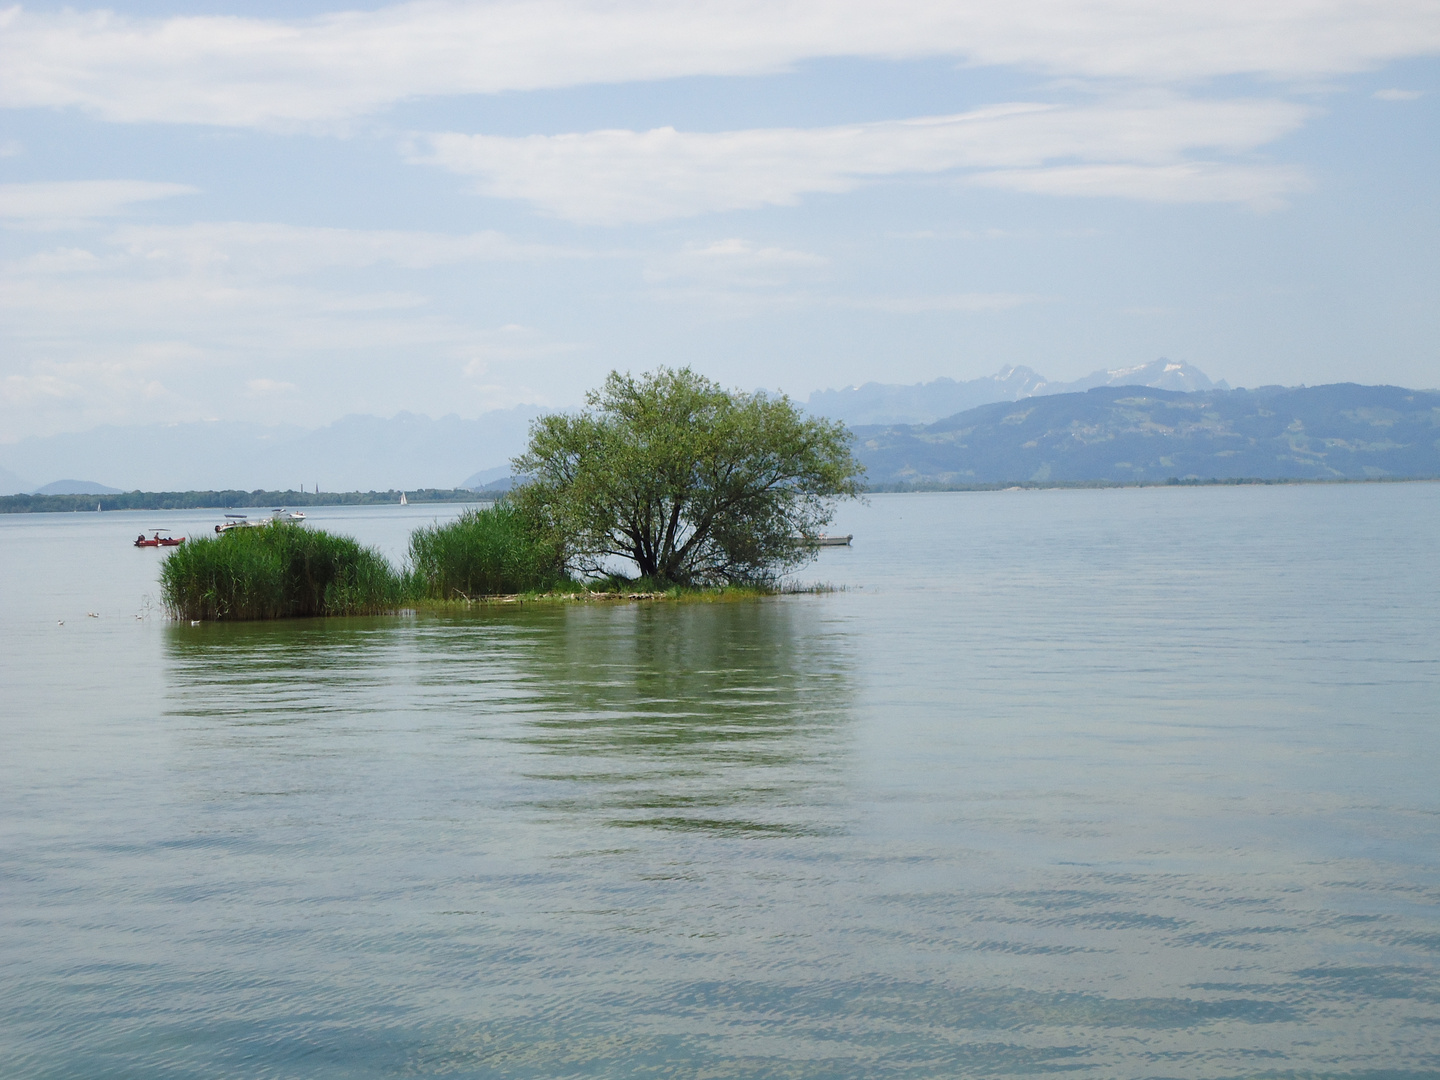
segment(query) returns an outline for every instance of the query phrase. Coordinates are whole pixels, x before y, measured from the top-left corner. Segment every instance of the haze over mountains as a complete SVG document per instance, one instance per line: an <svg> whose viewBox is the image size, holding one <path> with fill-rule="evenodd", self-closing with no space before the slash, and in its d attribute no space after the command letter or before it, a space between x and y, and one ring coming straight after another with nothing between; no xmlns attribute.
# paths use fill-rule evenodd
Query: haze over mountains
<svg viewBox="0 0 1440 1080"><path fill-rule="evenodd" d="M530 420L544 410L534 406L522 406L466 420L452 415L436 419L404 412L388 419L372 416L349 416L320 428L218 421L170 425L112 426L0 445L0 493L104 493L108 490L273 489L320 486L326 491L476 487L505 482L508 460L523 449ZM1100 371L1074 383L1051 382L1027 367L1007 367L992 377L960 382L946 378L911 386L877 384L814 392L805 404L812 413L842 420L852 425L927 423L981 404L1113 384L1118 380L1176 390L1210 389L1215 383L1191 365L1160 360L1137 367Z"/></svg>
<svg viewBox="0 0 1440 1080"><path fill-rule="evenodd" d="M982 406L928 425L877 425L853 427L871 485L955 485L994 483L1092 481L1132 482L1176 479L1377 479L1389 477L1440 477L1440 393L1381 386L1333 384L1315 387L1217 390L1185 393L1128 385Z"/></svg>
<svg viewBox="0 0 1440 1080"><path fill-rule="evenodd" d="M38 481L72 477L122 490L313 489L317 484L327 491L407 489L480 485L487 481L473 476L480 469L489 480L508 474L503 464L524 446L530 420L543 410L531 405L464 419L452 415L436 419L403 412L391 418L352 415L315 430L285 424L272 426L224 421L126 427L102 427L85 432L28 439L0 447L0 495L34 490Z"/></svg>
<svg viewBox="0 0 1440 1080"><path fill-rule="evenodd" d="M845 421L855 432L872 484L947 484L1186 478L1297 478L1440 475L1440 393L1351 385L1233 391L1191 365L1162 359L1144 365L1098 371L1071 383L1052 382L1026 367L1007 367L989 378L961 381L944 378L911 386L873 383L812 393L804 405L811 413ZM351 415L319 429L226 422L103 428L0 445L0 494L38 490L42 493L102 493L107 490L321 489L329 491L505 486L509 459L523 449L530 420L543 410L525 405L467 420L453 415L436 419L403 412L391 418Z"/></svg>
<svg viewBox="0 0 1440 1080"><path fill-rule="evenodd" d="M1096 371L1074 382L1052 382L1026 366L1006 366L993 376L965 381L942 378L916 385L883 384L872 382L839 390L822 390L811 394L805 405L811 413L841 420L851 426L881 424L927 424L968 409L995 402L1083 391L1102 386L1135 385L1184 392L1229 388L1225 381L1214 382L1203 372L1189 364L1161 358L1143 365Z"/></svg>

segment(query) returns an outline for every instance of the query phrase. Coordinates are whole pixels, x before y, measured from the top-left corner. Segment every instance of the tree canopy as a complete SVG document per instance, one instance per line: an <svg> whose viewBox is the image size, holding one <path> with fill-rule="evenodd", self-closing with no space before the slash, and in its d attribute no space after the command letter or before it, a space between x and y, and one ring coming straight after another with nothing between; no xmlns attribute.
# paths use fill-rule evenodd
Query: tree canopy
<svg viewBox="0 0 1440 1080"><path fill-rule="evenodd" d="M786 396L732 392L686 368L662 368L639 377L612 372L601 389L587 395L587 408L577 414L551 414L533 422L528 448L513 464L526 479L513 498L559 541L572 570L600 575L616 557L632 561L642 576L658 583L707 584L767 580L806 561L812 551L797 539L814 534L832 520L837 499L859 495L863 468L850 451L851 436L842 423L804 416Z"/></svg>

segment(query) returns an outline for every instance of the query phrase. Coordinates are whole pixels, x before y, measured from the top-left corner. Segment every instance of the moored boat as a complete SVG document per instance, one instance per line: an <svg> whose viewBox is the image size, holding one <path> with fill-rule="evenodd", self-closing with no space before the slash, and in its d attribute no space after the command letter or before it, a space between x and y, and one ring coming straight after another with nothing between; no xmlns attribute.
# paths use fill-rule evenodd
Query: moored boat
<svg viewBox="0 0 1440 1080"><path fill-rule="evenodd" d="M259 522L249 522L247 515L228 513L224 515L225 521L214 526L214 530L218 535L237 529L257 526Z"/></svg>
<svg viewBox="0 0 1440 1080"><path fill-rule="evenodd" d="M177 546L185 541L186 537L175 537L171 535L169 530L152 530L149 538L142 532L133 544L137 547L147 548L154 547L170 547Z"/></svg>
<svg viewBox="0 0 1440 1080"><path fill-rule="evenodd" d="M266 524L265 520L250 520L247 515L236 513L226 513L224 522L216 525L214 529L217 534L222 534L238 529L260 527ZM303 522L307 518L303 511L287 511L284 507L272 509L270 521L296 523Z"/></svg>

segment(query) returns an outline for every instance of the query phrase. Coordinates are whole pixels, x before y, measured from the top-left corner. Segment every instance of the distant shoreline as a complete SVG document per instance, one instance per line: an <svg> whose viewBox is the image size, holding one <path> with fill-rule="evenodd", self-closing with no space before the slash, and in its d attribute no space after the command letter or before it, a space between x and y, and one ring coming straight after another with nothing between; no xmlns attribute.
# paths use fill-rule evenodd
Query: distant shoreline
<svg viewBox="0 0 1440 1080"><path fill-rule="evenodd" d="M350 506L398 504L402 493L398 490L355 492L246 491L237 489L214 491L156 492L137 491L108 495L0 495L0 514L81 512L136 510L140 511L280 507ZM1440 477L1382 477L1376 478L1174 478L1163 480L1020 481L964 484L960 483L877 484L866 488L866 494L942 492L987 492L1013 490L1075 490L1162 487L1268 486L1331 484L1372 484L1438 482ZM494 501L498 493L465 489L407 489L404 493L409 504L432 504Z"/></svg>
<svg viewBox="0 0 1440 1080"><path fill-rule="evenodd" d="M222 490L170 492L135 491L116 494L18 495L0 496L0 513L95 512L98 506L101 511L222 509L267 507L308 507L400 504L401 490L358 492L311 492L226 489ZM475 502L492 502L496 494L466 489L408 489L403 493L409 504Z"/></svg>

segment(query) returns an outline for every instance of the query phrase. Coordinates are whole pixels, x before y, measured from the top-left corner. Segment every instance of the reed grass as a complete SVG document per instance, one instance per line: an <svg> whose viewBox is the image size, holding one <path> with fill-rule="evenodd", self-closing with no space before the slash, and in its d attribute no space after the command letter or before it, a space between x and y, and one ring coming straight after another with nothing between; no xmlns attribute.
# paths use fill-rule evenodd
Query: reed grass
<svg viewBox="0 0 1440 1080"><path fill-rule="evenodd" d="M176 619L233 621L387 613L409 606L441 609L478 602L597 600L664 600L686 602L723 602L791 592L828 591L827 587L768 582L712 588L673 585L617 576L581 582L566 575L560 548L538 536L514 507L503 501L489 508L466 511L453 522L423 527L412 533L407 567L399 572L377 551L349 538L291 523L277 522L189 540L171 553L161 567L161 598L166 611Z"/></svg>
<svg viewBox="0 0 1440 1080"><path fill-rule="evenodd" d="M161 568L161 601L172 617L183 619L240 620L367 614L397 610L406 598L403 579L379 552L348 538L287 523L274 522L260 527L233 530L217 537L191 539L171 553Z"/></svg>
<svg viewBox="0 0 1440 1080"><path fill-rule="evenodd" d="M466 510L454 521L421 528L412 533L406 577L407 591L414 598L446 601L487 596L550 592L575 587L564 571L562 550L532 529L521 512L503 499L490 507Z"/></svg>

